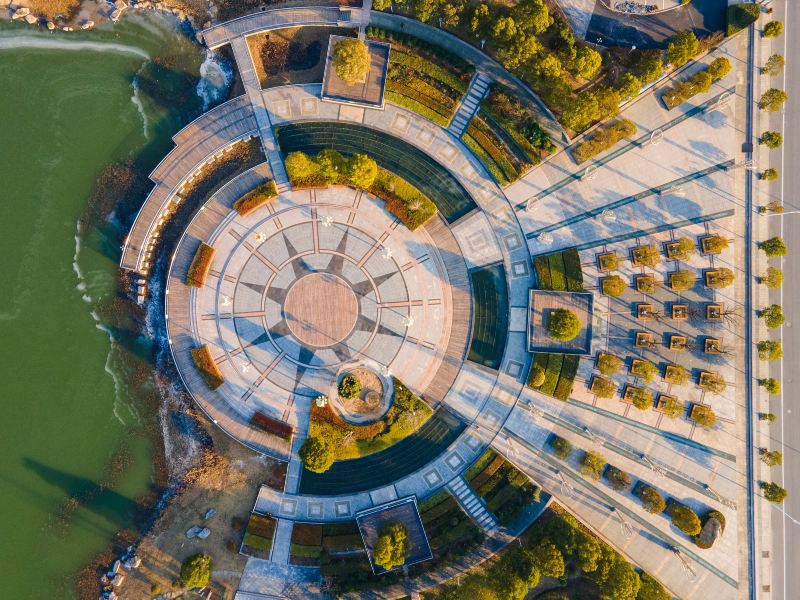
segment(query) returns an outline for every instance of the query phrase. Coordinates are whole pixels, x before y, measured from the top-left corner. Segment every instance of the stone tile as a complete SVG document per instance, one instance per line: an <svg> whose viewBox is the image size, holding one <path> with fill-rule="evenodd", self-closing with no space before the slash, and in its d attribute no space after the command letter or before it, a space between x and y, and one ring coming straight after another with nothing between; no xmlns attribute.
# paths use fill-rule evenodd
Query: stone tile
<svg viewBox="0 0 800 600"><path fill-rule="evenodd" d="M323 503L319 501L313 501L309 500L307 503L307 517L314 519L321 519L323 516Z"/></svg>
<svg viewBox="0 0 800 600"><path fill-rule="evenodd" d="M423 478L429 487L429 488L433 488L439 486L444 481L438 470L434 468L428 471L423 474Z"/></svg>
<svg viewBox="0 0 800 600"><path fill-rule="evenodd" d="M465 461L464 460L457 451L454 451L449 454L445 460L445 462L454 472L458 472L460 468L464 465Z"/></svg>
<svg viewBox="0 0 800 600"><path fill-rule="evenodd" d="M393 118L391 128L401 133L407 133L411 125L411 121L409 117L405 114L397 112Z"/></svg>
<svg viewBox="0 0 800 600"><path fill-rule="evenodd" d="M317 116L319 113L319 102L317 98L303 98L300 103L300 114L303 116Z"/></svg>
<svg viewBox="0 0 800 600"><path fill-rule="evenodd" d="M281 117L288 118L291 116L291 111L290 100L273 100L271 104L272 110L275 114Z"/></svg>
<svg viewBox="0 0 800 600"><path fill-rule="evenodd" d="M334 503L335 515L338 517L346 517L352 515L351 509L351 505L350 501L335 501Z"/></svg>
<svg viewBox="0 0 800 600"><path fill-rule="evenodd" d="M508 360L505 367L505 373L511 377L518 378L522 374L522 370L524 366L522 363L512 360Z"/></svg>
<svg viewBox="0 0 800 600"><path fill-rule="evenodd" d="M417 134L415 138L425 146L430 146L435 136L434 131L427 127L422 126Z"/></svg>
<svg viewBox="0 0 800 600"><path fill-rule="evenodd" d="M364 120L365 109L362 107L358 107L346 105L341 105L339 111L339 120L362 123Z"/></svg>
<svg viewBox="0 0 800 600"><path fill-rule="evenodd" d="M282 498L280 502L279 514L287 516L295 516L297 508L297 500L289 498Z"/></svg>

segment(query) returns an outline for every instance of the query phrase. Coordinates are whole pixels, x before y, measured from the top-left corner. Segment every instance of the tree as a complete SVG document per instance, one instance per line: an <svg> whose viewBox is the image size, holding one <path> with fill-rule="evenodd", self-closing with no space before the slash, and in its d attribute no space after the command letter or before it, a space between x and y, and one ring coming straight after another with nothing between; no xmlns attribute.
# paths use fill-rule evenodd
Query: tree
<svg viewBox="0 0 800 600"><path fill-rule="evenodd" d="M337 75L348 85L352 85L362 81L370 70L371 60L367 46L364 41L357 38L347 38L338 42L335 47L333 53L333 64L336 70Z"/></svg>
<svg viewBox="0 0 800 600"><path fill-rule="evenodd" d="M628 72L624 72L619 78L617 82L617 89L621 99L625 101L635 98L639 93L642 87L642 83L641 79L632 73Z"/></svg>
<svg viewBox="0 0 800 600"><path fill-rule="evenodd" d="M694 240L688 237L682 237L675 241L675 245L671 247L670 254L671 257L677 260L686 261L696 254L696 246Z"/></svg>
<svg viewBox="0 0 800 600"><path fill-rule="evenodd" d="M637 388L629 388L630 390L627 395L634 407L640 410L646 410L653 405L653 395L650 390L643 388L635 387Z"/></svg>
<svg viewBox="0 0 800 600"><path fill-rule="evenodd" d="M596 481L600 479L604 468L606 464L606 459L602 454L591 451L584 451L581 461L581 465L580 472L584 475Z"/></svg>
<svg viewBox="0 0 800 600"><path fill-rule="evenodd" d="M592 79L598 72L602 64L602 56L595 50L587 46L579 46L576 50L576 54L574 60L570 62L570 70L578 77L586 79Z"/></svg>
<svg viewBox="0 0 800 600"><path fill-rule="evenodd" d="M784 276L782 270L774 267L768 267L765 275L761 276L759 282L771 289L779 289L782 285Z"/></svg>
<svg viewBox="0 0 800 600"><path fill-rule="evenodd" d="M319 167L315 161L310 158L307 154L299 151L295 151L288 154L285 160L285 167L290 180L293 181L301 181L314 176L319 172Z"/></svg>
<svg viewBox="0 0 800 600"><path fill-rule="evenodd" d="M457 26L460 20L460 15L463 9L463 5L448 3L443 3L440 7L439 14L441 25L446 28Z"/></svg>
<svg viewBox="0 0 800 600"><path fill-rule="evenodd" d="M758 208L759 214L765 214L769 213L778 214L783 213L785 209L783 204L778 200L772 200L765 205Z"/></svg>
<svg viewBox="0 0 800 600"><path fill-rule="evenodd" d="M261 55L262 65L267 75L275 75L284 71L286 67L289 53L289 44L281 40L274 40L267 34L261 49Z"/></svg>
<svg viewBox="0 0 800 600"><path fill-rule="evenodd" d="M414 14L417 19L423 22L430 22L436 14L440 8L441 0L417 0L414 4Z"/></svg>
<svg viewBox="0 0 800 600"><path fill-rule="evenodd" d="M550 337L557 340L564 341L569 341L575 338L580 332L583 326L579 318L573 311L566 309L556 309L550 313L547 323L547 331Z"/></svg>
<svg viewBox="0 0 800 600"><path fill-rule="evenodd" d="M561 437L555 436L550 442L551 447L553 448L555 453L558 458L564 459L568 458L572 451L572 447L571 443L567 440Z"/></svg>
<svg viewBox="0 0 800 600"><path fill-rule="evenodd" d="M654 488L645 484L641 484L637 492L640 499L645 510L653 514L657 514L663 512L666 506L666 502L659 492Z"/></svg>
<svg viewBox="0 0 800 600"><path fill-rule="evenodd" d="M682 291L691 289L696 284L696 274L693 270L685 269L682 269L670 274L670 285L673 290Z"/></svg>
<svg viewBox="0 0 800 600"><path fill-rule="evenodd" d="M533 387L539 387L544 383L546 375L545 369L541 365L534 363L531 371L531 375L529 379L529 385Z"/></svg>
<svg viewBox="0 0 800 600"><path fill-rule="evenodd" d="M563 576L565 568L564 559L562 554L556 546L548 539L544 539L536 546L531 550L539 566L541 574L548 577L558 578Z"/></svg>
<svg viewBox="0 0 800 600"><path fill-rule="evenodd" d="M758 356L761 361L772 361L777 360L783 357L782 343L778 340L762 340L757 343Z"/></svg>
<svg viewBox="0 0 800 600"><path fill-rule="evenodd" d="M335 452L331 441L324 437L315 437L307 437L299 451L299 455L305 468L316 473L324 473L331 467L335 459Z"/></svg>
<svg viewBox="0 0 800 600"><path fill-rule="evenodd" d="M624 279L618 275L612 275L602 279L601 284L601 289L603 294L614 297L620 296L626 289L627 285Z"/></svg>
<svg viewBox="0 0 800 600"><path fill-rule="evenodd" d="M777 328L783 325L785 320L781 305L773 304L768 307L760 311L759 317L764 318L768 328L773 329Z"/></svg>
<svg viewBox="0 0 800 600"><path fill-rule="evenodd" d="M680 504L674 504L670 511L672 522L675 526L689 536L694 536L700 533L702 525L698 516L691 508Z"/></svg>
<svg viewBox="0 0 800 600"><path fill-rule="evenodd" d="M597 363L597 369L604 375L610 376L619 373L624 364L623 360L616 356L608 353L602 353L598 356Z"/></svg>
<svg viewBox="0 0 800 600"><path fill-rule="evenodd" d="M212 564L212 558L207 554L199 553L185 559L181 566L179 581L181 587L193 589L206 587L211 582Z"/></svg>
<svg viewBox="0 0 800 600"><path fill-rule="evenodd" d="M609 465L605 473L605 477L609 482L610 485L614 490L619 491L627 490L630 486L632 482L631 476L626 472L611 465Z"/></svg>
<svg viewBox="0 0 800 600"><path fill-rule="evenodd" d="M513 70L518 68L533 59L541 50L541 45L537 39L531 35L522 34L516 36L511 43L504 46L498 51L498 58L506 69Z"/></svg>
<svg viewBox="0 0 800 600"><path fill-rule="evenodd" d="M699 42L695 34L691 31L682 31L677 34L667 46L666 54L668 62L677 68L684 65L698 53L699 47Z"/></svg>
<svg viewBox="0 0 800 600"><path fill-rule="evenodd" d="M602 377L595 376L592 381L591 388L591 392L600 398L612 398L617 390L617 385L613 380Z"/></svg>
<svg viewBox="0 0 800 600"><path fill-rule="evenodd" d="M345 171L348 180L355 186L364 189L369 189L372 185L377 175L378 170L376 162L365 154L355 154L348 162Z"/></svg>
<svg viewBox="0 0 800 600"><path fill-rule="evenodd" d="M726 383L720 375L715 373L708 373L701 378L700 383L701 387L713 393L721 394L727 387ZM698 406L698 412L700 409Z"/></svg>
<svg viewBox="0 0 800 600"><path fill-rule="evenodd" d="M661 260L661 255L658 247L654 244L647 245L643 245L633 249L633 257L636 263L654 267L654 268L660 264Z"/></svg>
<svg viewBox="0 0 800 600"><path fill-rule="evenodd" d="M606 597L616 600L635 600L640 587L640 579L633 566L618 555L616 559L613 563L606 579L600 586L601 590Z"/></svg>
<svg viewBox="0 0 800 600"><path fill-rule="evenodd" d="M772 131L764 131L759 140L760 144L766 145L770 149L774 149L778 148L782 145L783 139L782 134L778 132Z"/></svg>
<svg viewBox="0 0 800 600"><path fill-rule="evenodd" d="M669 372L669 376L668 381L677 385L683 385L687 383L689 379L690 375L689 371L684 367L680 365L670 365Z"/></svg>
<svg viewBox="0 0 800 600"><path fill-rule="evenodd" d="M727 268L721 268L719 269L715 269L708 277L708 286L714 288L725 288L731 285L735 279L735 275L731 269Z"/></svg>
<svg viewBox="0 0 800 600"><path fill-rule="evenodd" d="M713 76L707 71L701 71L691 76L688 82L691 94L692 95L708 92L710 90L713 83Z"/></svg>
<svg viewBox="0 0 800 600"><path fill-rule="evenodd" d="M774 168L767 168L757 176L760 180L771 181L777 179L779 175L778 170Z"/></svg>
<svg viewBox="0 0 800 600"><path fill-rule="evenodd" d="M768 257L785 256L787 253L787 248L782 237L776 236L758 244L759 248L763 250Z"/></svg>
<svg viewBox="0 0 800 600"><path fill-rule="evenodd" d="M650 383L659 371L655 364L647 360L637 360L632 364L631 373L640 378L646 383Z"/></svg>
<svg viewBox="0 0 800 600"><path fill-rule="evenodd" d="M729 244L729 240L718 233L702 239L702 243L705 253L717 254L728 248Z"/></svg>
<svg viewBox="0 0 800 600"><path fill-rule="evenodd" d="M562 69L561 63L555 55L551 54L546 54L538 60L533 63L532 68L533 71L536 76L542 78L551 78L560 76Z"/></svg>
<svg viewBox="0 0 800 600"><path fill-rule="evenodd" d="M519 29L528 34L537 35L545 31L553 22L547 7L542 0L521 0L511 9L511 13L517 24Z"/></svg>
<svg viewBox="0 0 800 600"><path fill-rule="evenodd" d="M776 395L780 394L781 388L781 384L777 379L771 378L767 378L759 380L759 385L765 388L769 395Z"/></svg>
<svg viewBox="0 0 800 600"><path fill-rule="evenodd" d="M663 74L664 68L662 54L661 50L645 50L640 52L637 60L634 65L634 69L644 85L657 81Z"/></svg>
<svg viewBox="0 0 800 600"><path fill-rule="evenodd" d="M720 56L712 61L707 68L707 71L714 81L724 78L730 71L732 67L728 59Z"/></svg>
<svg viewBox="0 0 800 600"><path fill-rule="evenodd" d="M691 412L690 418L698 425L706 429L712 427L716 422L716 414L710 406L704 405L696 405Z"/></svg>
<svg viewBox="0 0 800 600"><path fill-rule="evenodd" d="M617 115L619 111L620 97L618 93L614 88L607 86L598 86L593 91L598 104L598 119L605 119Z"/></svg>
<svg viewBox="0 0 800 600"><path fill-rule="evenodd" d="M470 30L478 37L483 37L489 33L489 26L491 22L491 17L490 10L487 4L479 4L473 9L470 21Z"/></svg>
<svg viewBox="0 0 800 600"><path fill-rule="evenodd" d="M781 504L788 494L785 488L773 482L762 482L760 485L764 495L765 499L771 502Z"/></svg>
<svg viewBox="0 0 800 600"><path fill-rule="evenodd" d="M503 43L509 42L517 36L517 25L515 19L509 16L499 16L494 22L491 32L492 37L496 42Z"/></svg>
<svg viewBox="0 0 800 600"><path fill-rule="evenodd" d="M671 396L667 398L666 402L662 408L663 414L669 418L673 419L677 417L684 409L684 403L678 399Z"/></svg>
<svg viewBox="0 0 800 600"><path fill-rule="evenodd" d="M766 421L770 423L771 423L775 422L777 418L775 414L771 413L760 413L759 416L759 420Z"/></svg>
<svg viewBox="0 0 800 600"><path fill-rule="evenodd" d="M771 88L764 92L759 100L759 108L768 112L775 112L779 110L783 104L788 98L788 94L783 90L775 88Z"/></svg>
<svg viewBox="0 0 800 600"><path fill-rule="evenodd" d="M384 524L374 548L374 562L388 571L403 565L410 554L411 549L411 545L408 539L408 530L402 523L396 522L389 522Z"/></svg>
<svg viewBox="0 0 800 600"><path fill-rule="evenodd" d="M660 582L644 571L639 574L641 584L635 600L671 600L672 595L668 593Z"/></svg>
<svg viewBox="0 0 800 600"><path fill-rule="evenodd" d="M354 399L362 392L362 385L360 381L357 377L348 374L342 378L338 385L338 393L341 398L346 399Z"/></svg>
<svg viewBox="0 0 800 600"><path fill-rule="evenodd" d="M562 124L576 132L580 132L587 128L592 122L598 119L599 111L598 100L591 91L585 90L575 96L568 99L562 114Z"/></svg>
<svg viewBox="0 0 800 600"><path fill-rule="evenodd" d="M774 77L780 75L785 66L785 58L779 54L772 54L767 60L764 66L761 70L762 75L772 76Z"/></svg>
<svg viewBox="0 0 800 600"><path fill-rule="evenodd" d="M383 11L389 8L392 4L392 0L373 0L372 8L379 11Z"/></svg>
<svg viewBox="0 0 800 600"><path fill-rule="evenodd" d="M760 448L760 460L770 467L782 465L782 453L779 451L770 451L766 448Z"/></svg>
<svg viewBox="0 0 800 600"><path fill-rule="evenodd" d="M771 38L781 36L784 30L784 25L781 21L773 20L766 24L763 29L762 35L766 38Z"/></svg>

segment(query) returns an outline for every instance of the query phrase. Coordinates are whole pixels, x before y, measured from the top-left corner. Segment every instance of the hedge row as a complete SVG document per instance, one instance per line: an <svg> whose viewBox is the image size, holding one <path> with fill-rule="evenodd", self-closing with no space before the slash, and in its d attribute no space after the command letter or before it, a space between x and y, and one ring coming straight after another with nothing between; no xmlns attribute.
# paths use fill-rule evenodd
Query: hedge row
<svg viewBox="0 0 800 600"><path fill-rule="evenodd" d="M387 86L385 96L387 100L393 103L409 109L429 119L442 127L446 128L450 122L450 117L443 115L423 104L417 99L411 98L400 93L394 91Z"/></svg>
<svg viewBox="0 0 800 600"><path fill-rule="evenodd" d="M565 355L563 361L560 375L553 396L558 399L564 401L568 401L572 391L575 377L577 373L580 358L576 355Z"/></svg>
<svg viewBox="0 0 800 600"><path fill-rule="evenodd" d="M275 181L271 180L260 185L253 190L244 195L233 203L232 207L240 216L246 216L265 203L278 195Z"/></svg>
<svg viewBox="0 0 800 600"><path fill-rule="evenodd" d="M567 401L571 395L580 360L580 356L551 353L535 353L529 374L527 385L532 388L563 401ZM532 376L537 365L545 371L545 379L541 386L537 388L531 384Z"/></svg>
<svg viewBox="0 0 800 600"><path fill-rule="evenodd" d="M551 290L563 291L567 291L567 285L564 260L562 252L558 252L547 256L549 267L551 286Z"/></svg>
<svg viewBox="0 0 800 600"><path fill-rule="evenodd" d="M579 252L574 247L563 251L563 258L567 283L567 290L573 292L579 292L584 291L582 270Z"/></svg>
<svg viewBox="0 0 800 600"><path fill-rule="evenodd" d="M509 182L514 181L519 178L521 171L527 168L527 164L523 164L510 150L496 131L479 115L475 115L469 124L465 133L475 141L485 152L503 174L503 180ZM479 156L485 164L485 158ZM499 179L498 183L504 184Z"/></svg>
<svg viewBox="0 0 800 600"><path fill-rule="evenodd" d="M485 500L488 511L493 513L501 525L506 525L512 522L521 511L530 503L537 500L540 492L539 488L529 480L525 474L520 471L502 456L490 449L484 455L492 455L492 460L481 473L468 482L475 493Z"/></svg>
<svg viewBox="0 0 800 600"><path fill-rule="evenodd" d="M564 355L562 354L549 354L548 363L545 372L545 378L544 382L539 389L542 393L552 396L557 385L563 363Z"/></svg>
<svg viewBox="0 0 800 600"><path fill-rule="evenodd" d="M216 390L225 382L224 378L218 366L214 360L209 347L205 345L191 350L191 356L196 367L197 367L206 383L211 390Z"/></svg>
<svg viewBox="0 0 800 600"><path fill-rule="evenodd" d="M476 156L484 165L501 187L507 185L509 182L502 171L480 144L466 132L462 137L462 141Z"/></svg>
<svg viewBox="0 0 800 600"><path fill-rule="evenodd" d="M535 256L534 265L537 275L538 285L538 289L551 290L551 278L549 268L549 263L547 257L543 255Z"/></svg>
<svg viewBox="0 0 800 600"><path fill-rule="evenodd" d="M266 432L286 440L290 442L293 432L293 427L285 422L274 419L257 410L250 419L250 423L256 427Z"/></svg>
<svg viewBox="0 0 800 600"><path fill-rule="evenodd" d="M209 271L216 251L212 246L201 242L197 249L188 269L185 282L187 286L192 287L200 288L204 286Z"/></svg>
<svg viewBox="0 0 800 600"><path fill-rule="evenodd" d="M562 251L546 255L539 255L534 258L534 267L537 273L538 289L547 290L580 292L584 290L582 270L579 253L574 247Z"/></svg>

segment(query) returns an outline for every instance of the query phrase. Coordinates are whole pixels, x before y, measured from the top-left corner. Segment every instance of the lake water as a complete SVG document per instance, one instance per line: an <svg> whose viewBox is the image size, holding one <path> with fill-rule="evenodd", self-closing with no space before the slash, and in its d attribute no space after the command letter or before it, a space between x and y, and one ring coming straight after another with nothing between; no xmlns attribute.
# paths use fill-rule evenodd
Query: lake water
<svg viewBox="0 0 800 600"><path fill-rule="evenodd" d="M163 107L182 85L198 76L204 56L198 47L159 18L131 15L112 28L89 33L49 34L11 25L0 26L0 281L0 576L5 598L59 598L73 595L66 580L109 542L115 531L132 525L133 499L148 491L153 481L150 437L141 434L146 416L115 368L115 362L126 359L97 318L95 308L113 293L119 243L113 231L77 226L99 171L111 161L139 158L152 165L169 146L169 138L188 116ZM113 456L127 456L129 464L113 489L97 489ZM167 96L154 98L132 84L139 74L164 87ZM64 509L70 496L82 499L75 511ZM145 74L146 66L158 58L159 69Z"/></svg>

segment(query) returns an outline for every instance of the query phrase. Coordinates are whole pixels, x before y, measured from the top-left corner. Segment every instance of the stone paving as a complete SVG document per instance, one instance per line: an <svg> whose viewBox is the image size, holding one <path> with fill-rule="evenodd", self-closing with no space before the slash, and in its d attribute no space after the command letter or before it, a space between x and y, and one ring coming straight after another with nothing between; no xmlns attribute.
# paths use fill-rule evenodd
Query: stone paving
<svg viewBox="0 0 800 600"><path fill-rule="evenodd" d="M281 192L279 197L246 218L227 213L206 240L218 248L208 285L193 296L193 331L197 339L214 346L226 381L220 396L245 418L257 409L296 426L284 492L261 487L255 507L280 519L272 561L250 560L242 578L241 591L302 598L313 591L314 571L286 565L292 521L351 520L357 512L409 494L422 498L445 486L462 491L460 474L492 443L599 534L665 583L678 597L701 598L709 588L721 599L737 597L738 563L737 516L729 503L738 497L736 458L737 376L734 360L726 356L713 364L731 384L725 394L710 396L687 384L681 398L713 405L721 424L706 433L683 419L669 420L652 410L635 415L617 399L602 402L587 393L585 382L591 377L591 360L582 360L571 402L562 403L523 386L530 363L526 331L527 298L534 281L530 255L573 246L580 247L586 288L595 291L600 274L593 265L596 253L613 248L623 255L636 244L735 228L729 216L738 209L736 129L734 121L736 70L707 92L668 112L659 101L660 91L626 105L622 113L640 129L634 144L622 143L578 167L564 151L501 191L480 163L454 135L413 112L387 103L384 111L320 101L320 85L287 86L265 90L246 87L272 164L278 154L271 128L294 121L324 120L356 123L400 137L446 167L474 199L479 207L449 226L468 269L502 262L508 277L510 332L498 372L465 361L442 403L470 425L443 454L422 469L380 489L330 498L297 495L301 466L295 454L305 438L311 398L326 391L340 368L355 359L390 368L413 389L423 389L446 343L448 311L436 309L446 295L447 276L436 257L436 243L421 230L412 235L368 195L348 188ZM713 550L699 551L662 516L645 514L635 497L579 477L575 459L559 464L546 448L553 431L583 450L601 445L608 461L700 511L711 506L725 512L729 525ZM593 329L600 344L621 354L626 350L621 333L639 325L624 308L638 297L629 291L617 302L596 294ZM695 304L712 301L738 305L737 287L711 292L697 288L673 297ZM329 321L290 292L297 284L332 301ZM709 266L734 265L733 249L712 259L698 255L683 265L700 272ZM216 32L241 48L245 24ZM679 547L699 577L689 581L671 547ZM636 534L627 540L610 506L635 525ZM677 75L682 79L727 50L725 46ZM705 329L689 322L681 325L690 336L701 336ZM665 261L653 272L663 279L675 266ZM695 370L704 367L705 358L694 354L686 359ZM653 296L660 304L674 301L664 288ZM727 340L737 335L734 326L721 325ZM264 17L252 22L273 26L280 21ZM625 277L641 272L623 264Z"/></svg>

